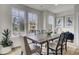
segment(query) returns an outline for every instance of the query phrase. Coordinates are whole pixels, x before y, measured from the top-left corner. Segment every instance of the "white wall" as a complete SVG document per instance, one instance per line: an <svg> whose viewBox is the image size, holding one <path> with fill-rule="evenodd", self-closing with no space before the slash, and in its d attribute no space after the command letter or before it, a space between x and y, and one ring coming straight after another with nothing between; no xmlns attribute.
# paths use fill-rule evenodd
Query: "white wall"
<svg viewBox="0 0 79 59"><path fill-rule="evenodd" d="M10 22L11 24L10 17L7 17L10 15L10 11L8 7L10 5L0 5L0 9L1 7L0 12L0 25L1 23L0 27L0 34L3 34L1 32L3 32L3 30L7 28L11 29L10 24L11 26ZM0 35L0 39L2 36L3 35Z"/></svg>
<svg viewBox="0 0 79 59"><path fill-rule="evenodd" d="M78 25L79 27L78 22L76 15L78 15L75 13L79 13L75 10L77 9L76 6L73 6L74 8L60 13L59 13L55 15L60 17L61 16L66 16L64 17L68 16L72 16L73 18L73 26L70 28L65 27L67 30L73 33L74 33L74 45L78 47L77 48L79 47L79 32Z"/></svg>
<svg viewBox="0 0 79 59"><path fill-rule="evenodd" d="M79 17L78 19L79 13L79 5L74 5L73 7L75 8L67 11L66 11L56 14L56 16L73 16L73 27L72 28L68 28L68 30L74 33L74 43L77 48L79 48Z"/></svg>
<svg viewBox="0 0 79 59"><path fill-rule="evenodd" d="M75 11L75 16L74 14L75 18L74 25L75 37L76 41L75 39L75 44L78 48L79 46L79 5L75 5L74 7Z"/></svg>
<svg viewBox="0 0 79 59"><path fill-rule="evenodd" d="M62 12L56 14L56 17L64 17L62 16L66 17L64 19L64 23L65 24L65 21L67 16L71 16L73 21L72 27L65 27L65 25L64 26L64 28L65 28L69 31L73 33L74 33L74 9L72 9Z"/></svg>

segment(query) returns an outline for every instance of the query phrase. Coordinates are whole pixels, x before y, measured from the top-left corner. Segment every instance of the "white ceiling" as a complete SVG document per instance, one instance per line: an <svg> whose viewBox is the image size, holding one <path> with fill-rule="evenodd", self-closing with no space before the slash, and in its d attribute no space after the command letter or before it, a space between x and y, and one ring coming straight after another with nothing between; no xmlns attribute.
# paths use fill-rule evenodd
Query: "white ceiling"
<svg viewBox="0 0 79 59"><path fill-rule="evenodd" d="M58 5L54 4L24 4L27 6L41 11L46 10L50 11L54 13L58 13L61 12L72 9L74 8L74 4L56 4Z"/></svg>

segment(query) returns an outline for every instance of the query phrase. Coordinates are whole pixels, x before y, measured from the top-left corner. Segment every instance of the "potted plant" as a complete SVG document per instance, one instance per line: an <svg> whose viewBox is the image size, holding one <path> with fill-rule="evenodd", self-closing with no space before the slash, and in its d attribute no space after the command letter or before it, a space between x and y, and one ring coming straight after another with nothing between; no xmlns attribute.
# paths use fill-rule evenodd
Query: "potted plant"
<svg viewBox="0 0 79 59"><path fill-rule="evenodd" d="M11 47L13 42L10 40L10 32L7 28L6 30L4 30L3 34L2 32L3 36L2 38L3 38L1 42L2 47L1 50L1 54L5 54L11 51Z"/></svg>
<svg viewBox="0 0 79 59"><path fill-rule="evenodd" d="M49 31L48 33L47 31L47 35L48 37L51 36L52 32L53 31Z"/></svg>

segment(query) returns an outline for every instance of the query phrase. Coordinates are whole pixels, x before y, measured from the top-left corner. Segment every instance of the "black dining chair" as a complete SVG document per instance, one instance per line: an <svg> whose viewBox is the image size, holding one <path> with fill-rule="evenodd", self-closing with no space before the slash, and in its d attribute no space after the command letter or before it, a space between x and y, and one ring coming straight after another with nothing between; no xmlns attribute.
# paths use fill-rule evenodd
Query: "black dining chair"
<svg viewBox="0 0 79 59"><path fill-rule="evenodd" d="M66 52L67 50L67 42L70 42L72 43L74 38L74 35L72 33L68 32L64 32L65 36L65 45L64 43ZM71 41L69 41L69 40L70 40Z"/></svg>
<svg viewBox="0 0 79 59"><path fill-rule="evenodd" d="M59 50L61 55L63 54L63 48L64 44L66 41L65 37L65 33L61 33L59 38L58 42L55 42L49 43L49 47L48 48L55 53L52 53L57 55Z"/></svg>
<svg viewBox="0 0 79 59"><path fill-rule="evenodd" d="M64 43L65 47L66 52L67 50L67 42L68 36L67 32L64 32L65 38L64 42L66 43Z"/></svg>

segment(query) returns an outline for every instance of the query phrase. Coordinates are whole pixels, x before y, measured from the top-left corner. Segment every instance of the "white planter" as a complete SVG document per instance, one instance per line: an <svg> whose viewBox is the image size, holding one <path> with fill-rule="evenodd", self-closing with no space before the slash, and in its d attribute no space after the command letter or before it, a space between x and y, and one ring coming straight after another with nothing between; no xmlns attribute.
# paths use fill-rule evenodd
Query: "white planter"
<svg viewBox="0 0 79 59"><path fill-rule="evenodd" d="M10 52L11 51L11 47L10 46L8 47L2 47L0 51L0 54L6 54Z"/></svg>

